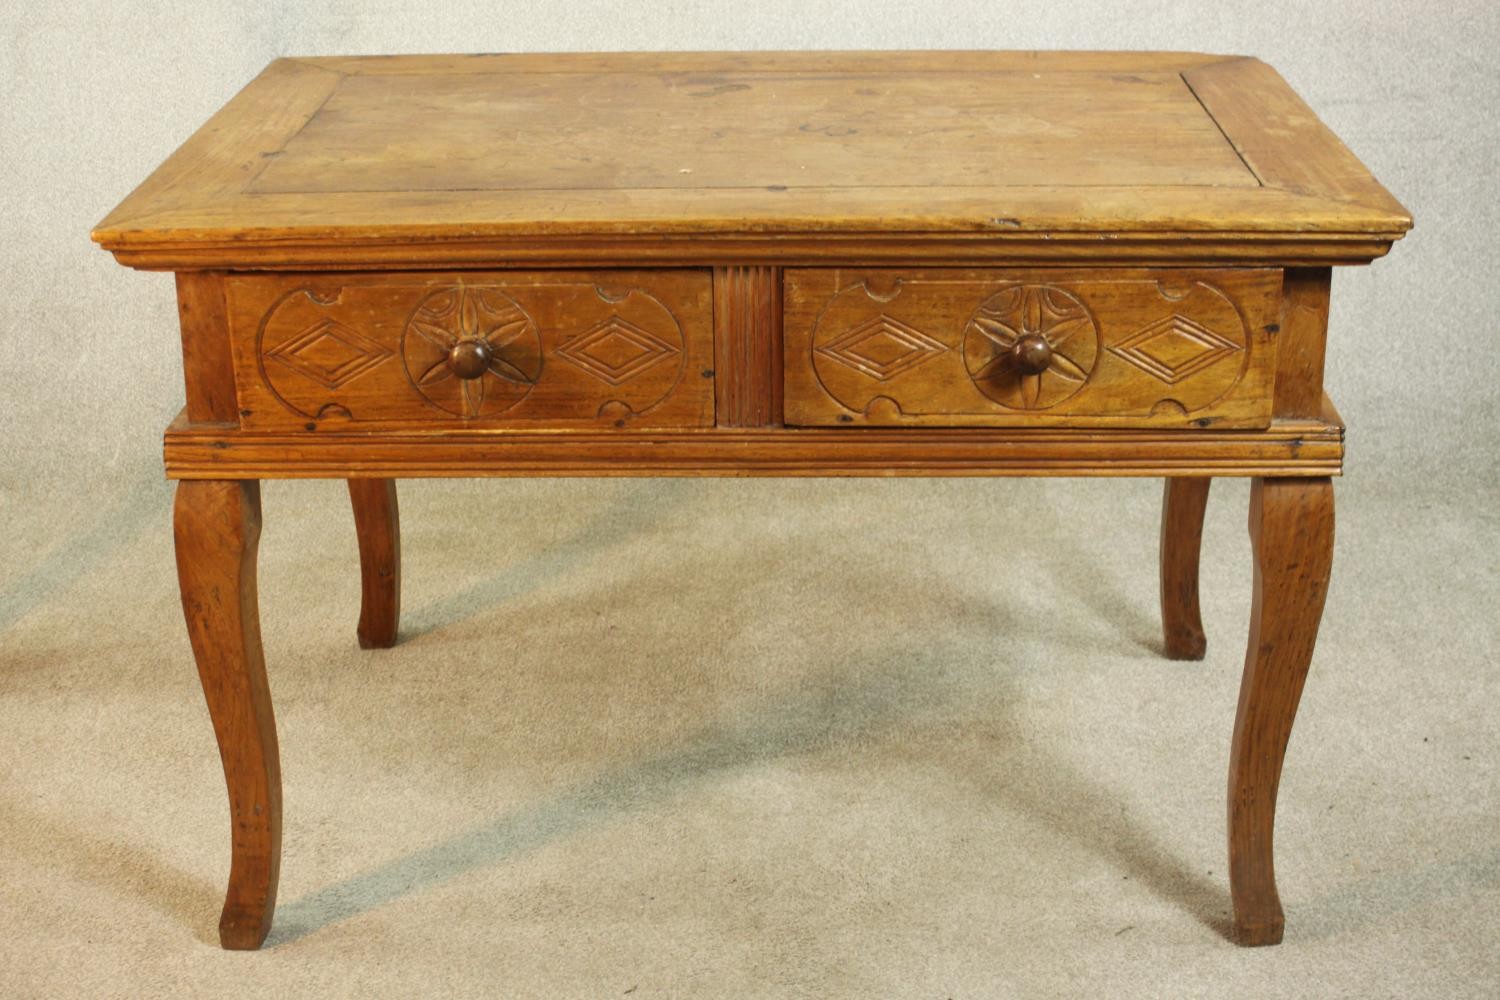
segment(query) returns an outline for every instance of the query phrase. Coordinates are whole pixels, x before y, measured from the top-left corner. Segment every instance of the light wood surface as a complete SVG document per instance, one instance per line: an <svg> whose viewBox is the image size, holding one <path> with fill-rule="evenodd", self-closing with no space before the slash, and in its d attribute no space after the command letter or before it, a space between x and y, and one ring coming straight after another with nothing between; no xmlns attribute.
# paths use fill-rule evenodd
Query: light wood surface
<svg viewBox="0 0 1500 1000"><path fill-rule="evenodd" d="M1095 86L1080 86L1076 71L939 71L857 73L729 72L710 74L576 72L559 62L558 71L497 76L480 72L352 76L342 81L313 117L245 187L255 195L487 191L652 192L788 188L999 188L1044 186L1257 187L1258 183L1177 72L1114 74L1083 72ZM1118 128L1120 122L1152 120L1151 132ZM921 140L920 151L894 141L902 135Z"/></svg>
<svg viewBox="0 0 1500 1000"><path fill-rule="evenodd" d="M1313 416L1320 412L1324 397L1324 361L1331 286L1331 268L1289 268L1285 273L1273 409L1278 416L1295 418Z"/></svg>
<svg viewBox="0 0 1500 1000"><path fill-rule="evenodd" d="M97 227L93 237L128 264L155 268L351 266L391 261L461 264L516 261L597 262L612 241L610 258L668 260L684 248L673 238L693 234L695 259L793 261L847 254L837 238L854 238L885 258L1046 258L1067 236L1066 256L1361 260L1379 255L1410 226L1410 218L1269 67L1253 59L1165 54L933 53L686 54L461 58L284 59L272 64Z"/></svg>
<svg viewBox="0 0 1500 1000"><path fill-rule="evenodd" d="M1252 484L1249 521L1254 559L1253 601L1245 665L1231 749L1228 786L1228 832L1231 891L1238 939L1245 945L1276 944L1283 938L1284 918L1274 873L1273 836L1277 796L1286 750L1313 653L1326 596L1333 553L1334 508L1332 483L1327 478L1255 480Z"/></svg>
<svg viewBox="0 0 1500 1000"><path fill-rule="evenodd" d="M187 414L194 422L238 424L239 420L230 331L226 309L223 274L183 271L176 276L179 323L181 337Z"/></svg>

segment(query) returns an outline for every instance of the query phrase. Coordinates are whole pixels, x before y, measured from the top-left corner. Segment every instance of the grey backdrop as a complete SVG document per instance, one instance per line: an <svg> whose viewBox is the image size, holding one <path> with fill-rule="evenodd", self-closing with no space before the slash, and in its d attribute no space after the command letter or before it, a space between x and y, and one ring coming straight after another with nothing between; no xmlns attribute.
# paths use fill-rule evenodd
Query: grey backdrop
<svg viewBox="0 0 1500 1000"><path fill-rule="evenodd" d="M1496 640L1500 415L1496 393L1500 18L1493 2L914 2L859 0L471 3L22 1L0 13L0 760L0 950L0 991L19 996L205 994L240 983L276 993L514 995L1025 995L1494 996L1500 887ZM407 644L391 655L350 651L357 584L344 502L335 483L268 486L262 598L288 778L288 855L275 948L246 965L211 947L228 837L217 766L176 605L159 435L183 397L171 276L128 272L88 242L89 227L268 61L282 55L516 50L941 47L1191 49L1267 58L1414 214L1417 228L1386 260L1336 273L1327 385L1351 427L1329 618L1289 766L1279 863L1291 918L1286 946L1251 956L1222 944L1222 773L1248 599L1243 483L1216 486L1205 550L1209 663L1167 666L1153 653L1155 483L407 483ZM930 837L955 870L899 883ZM905 794L882 797L926 747L952 741ZM737 863L748 895L720 899L706 875ZM996 526L1028 510L1038 537L998 543ZM511 528L467 549L455 540L495 519ZM603 699L583 720L556 690ZM780 683L811 698L754 707ZM486 803L527 800L519 819ZM673 856L650 866L667 830Z"/></svg>
<svg viewBox="0 0 1500 1000"><path fill-rule="evenodd" d="M1497 469L1495 360L1497 245L1496 155L1500 136L1496 58L1500 18L1484 0L1445 3L1154 2L1133 4L1030 2L879 3L848 0L772 0L768 2L368 3L130 3L86 1L13 5L4 15L0 217L6 222L0 265L6 300L0 358L8 412L0 431L0 488L6 498L34 497L41 483L137 474L155 452L155 432L180 406L169 277L129 274L87 243L87 232L120 198L270 59L287 54L671 48L1169 48L1258 55L1270 61L1414 214L1417 228L1388 260L1337 275L1328 387L1354 428L1349 472L1384 481L1393 474L1421 487L1494 478Z"/></svg>

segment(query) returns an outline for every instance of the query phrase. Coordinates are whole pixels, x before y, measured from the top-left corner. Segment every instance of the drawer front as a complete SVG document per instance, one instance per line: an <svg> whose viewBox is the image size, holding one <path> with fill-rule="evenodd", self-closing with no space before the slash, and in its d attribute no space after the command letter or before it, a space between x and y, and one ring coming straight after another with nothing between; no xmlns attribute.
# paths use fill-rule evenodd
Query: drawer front
<svg viewBox="0 0 1500 1000"><path fill-rule="evenodd" d="M785 277L785 418L793 425L1178 426L1264 427L1270 424L1282 273L1275 269L1104 269L866 270L812 268L787 270Z"/></svg>
<svg viewBox="0 0 1500 1000"><path fill-rule="evenodd" d="M711 276L707 271L494 272L364 275L231 275L226 289L241 425L249 429L340 428L419 424L488 427L700 427L713 423Z"/></svg>

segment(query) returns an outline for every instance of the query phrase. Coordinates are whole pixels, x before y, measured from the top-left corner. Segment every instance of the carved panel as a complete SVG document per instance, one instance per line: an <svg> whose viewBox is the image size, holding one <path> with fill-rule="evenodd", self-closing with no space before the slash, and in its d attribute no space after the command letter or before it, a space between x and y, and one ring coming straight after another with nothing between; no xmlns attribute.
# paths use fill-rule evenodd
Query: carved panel
<svg viewBox="0 0 1500 1000"><path fill-rule="evenodd" d="M709 426L713 421L711 279L705 271L600 272L468 273L393 275L238 275L228 280L228 300L242 425L253 429L377 426L418 422L536 426L639 427Z"/></svg>
<svg viewBox="0 0 1500 1000"><path fill-rule="evenodd" d="M818 354L845 365L878 381L885 381L948 349L945 345L896 319L883 314L862 323L828 343L816 348Z"/></svg>
<svg viewBox="0 0 1500 1000"><path fill-rule="evenodd" d="M671 343L615 314L608 317L564 344L554 353L611 386L620 386L661 362L681 357L680 337L677 343Z"/></svg>
<svg viewBox="0 0 1500 1000"><path fill-rule="evenodd" d="M954 425L1205 426L1263 427L1269 424L1281 273L1273 269L915 269L903 271L807 268L786 271L786 421L791 424Z"/></svg>
<svg viewBox="0 0 1500 1000"><path fill-rule="evenodd" d="M329 390L335 390L377 365L390 355L390 351L337 321L325 317L317 319L302 333L280 343L266 352L266 356L279 362L294 373L317 383ZM293 302L316 301L304 296L297 296ZM282 309L281 313L293 313L295 309Z"/></svg>
<svg viewBox="0 0 1500 1000"><path fill-rule="evenodd" d="M1174 385L1223 358L1243 349L1243 345L1218 334L1187 316L1175 312L1169 316L1158 320L1111 348L1118 356L1169 385Z"/></svg>

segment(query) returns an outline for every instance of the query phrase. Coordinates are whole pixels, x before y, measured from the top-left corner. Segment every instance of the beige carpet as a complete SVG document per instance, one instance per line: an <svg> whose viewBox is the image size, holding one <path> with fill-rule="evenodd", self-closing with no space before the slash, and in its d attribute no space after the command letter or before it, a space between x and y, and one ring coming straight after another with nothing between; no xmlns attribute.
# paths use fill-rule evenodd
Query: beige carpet
<svg viewBox="0 0 1500 1000"><path fill-rule="evenodd" d="M1223 785L1249 597L1244 482L1221 481L1214 491L1204 557L1209 660L1185 665L1157 655L1155 481L581 481L404 483L406 610L398 649L361 653L352 641L359 589L351 528L340 483L268 483L261 567L262 611L286 777L285 861L276 926L262 954L219 952L215 924L227 867L228 823L219 763L179 617L169 540L169 489L145 471L70 539L71 511L28 509L8 546L0 631L0 753L11 764L0 786L0 992L9 997L277 996L758 997L1242 996L1481 997L1500 988L1496 677L1496 519L1383 495L1376 482L1343 481L1335 580L1283 787L1278 860L1289 931L1282 947L1243 951L1226 942Z"/></svg>

